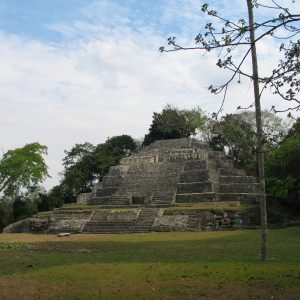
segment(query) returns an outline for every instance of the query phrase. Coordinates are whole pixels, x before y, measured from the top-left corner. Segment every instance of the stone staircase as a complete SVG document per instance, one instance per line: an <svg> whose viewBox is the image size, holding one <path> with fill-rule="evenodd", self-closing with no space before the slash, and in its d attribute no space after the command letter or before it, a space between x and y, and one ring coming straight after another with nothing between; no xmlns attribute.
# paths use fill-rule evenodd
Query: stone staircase
<svg viewBox="0 0 300 300"><path fill-rule="evenodd" d="M97 213L92 217L90 221L86 222L86 223L82 231L84 233L135 233L150 232L155 218L159 215L160 209L147 208L149 209L140 209L136 217L128 216L128 212L124 211L119 213L119 214L116 218L112 217L108 219L104 217L103 218L104 214L102 212L102 217Z"/></svg>
<svg viewBox="0 0 300 300"><path fill-rule="evenodd" d="M176 190L168 192L168 193L159 190L155 192L151 200L148 205L149 206L163 207L168 206L175 201L176 194Z"/></svg>
<svg viewBox="0 0 300 300"><path fill-rule="evenodd" d="M129 232L150 232L152 229L153 223L154 221L161 213L160 209L156 208L143 208L145 209L141 209L138 220L129 228Z"/></svg>
<svg viewBox="0 0 300 300"><path fill-rule="evenodd" d="M176 203L220 201L232 201L255 202L259 201L262 190L262 185L256 182L256 178L252 176L247 176L244 170L240 169L235 169L232 162L227 158L223 152L215 151L208 151L206 160L191 160L186 162L183 171L181 172L179 182L177 186Z"/></svg>

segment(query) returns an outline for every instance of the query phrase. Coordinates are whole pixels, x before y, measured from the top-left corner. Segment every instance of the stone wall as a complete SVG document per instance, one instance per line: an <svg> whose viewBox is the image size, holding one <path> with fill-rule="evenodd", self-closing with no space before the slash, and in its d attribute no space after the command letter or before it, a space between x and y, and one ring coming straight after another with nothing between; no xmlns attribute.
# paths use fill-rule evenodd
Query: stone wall
<svg viewBox="0 0 300 300"><path fill-rule="evenodd" d="M257 226L260 224L259 213L259 208L256 206L245 211L208 209L188 208L135 208L123 210L114 209L76 210L69 209L67 210L62 209L49 213L49 215L37 215L31 218L12 224L5 228L4 232L37 232L54 233L65 232L78 233L76 232L111 233L146 232L155 231L201 231L224 230L231 230L246 227Z"/></svg>
<svg viewBox="0 0 300 300"><path fill-rule="evenodd" d="M225 230L230 230L238 228L240 226L237 223L241 224L242 217L240 215L241 212L227 210L225 211L221 211L210 209L176 209L178 210L170 209L171 210L165 209L163 215L156 218L152 228L153 231L202 231ZM244 225L250 226L250 223L244 223ZM243 215L247 215L246 211ZM252 226L255 224L251 224ZM250 219L246 220L249 221Z"/></svg>

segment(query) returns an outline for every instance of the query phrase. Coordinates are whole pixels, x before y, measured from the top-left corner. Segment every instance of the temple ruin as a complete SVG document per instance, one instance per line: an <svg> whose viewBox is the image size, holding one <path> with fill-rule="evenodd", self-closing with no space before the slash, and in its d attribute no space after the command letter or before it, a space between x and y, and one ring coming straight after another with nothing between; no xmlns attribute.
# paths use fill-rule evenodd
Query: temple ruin
<svg viewBox="0 0 300 300"><path fill-rule="evenodd" d="M78 195L77 204L69 204L48 213L40 213L31 218L8 226L4 231L9 232L30 231L49 232L118 233L161 231L220 230L259 225L259 210L258 205L262 191L261 184L257 182L255 177L247 175L244 170L234 168L232 161L227 158L224 152L211 150L207 144L194 139L159 140L144 148L140 152L122 159L119 165L111 167L108 173L101 182L94 185L92 192Z"/></svg>

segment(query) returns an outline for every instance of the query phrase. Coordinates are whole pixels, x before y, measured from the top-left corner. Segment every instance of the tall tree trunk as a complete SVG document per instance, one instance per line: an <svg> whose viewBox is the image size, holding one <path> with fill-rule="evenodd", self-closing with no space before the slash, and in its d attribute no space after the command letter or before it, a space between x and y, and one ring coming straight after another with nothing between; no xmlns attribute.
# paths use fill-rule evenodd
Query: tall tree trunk
<svg viewBox="0 0 300 300"><path fill-rule="evenodd" d="M257 157L258 173L259 181L263 187L260 203L261 217L262 238L261 245L261 260L265 262L268 260L267 230L267 221L266 200L265 185L264 162L264 156L262 144L262 120L261 115L260 94L259 90L258 69L256 50L255 37L254 24L253 9L253 5L252 0L247 0L248 12L250 31L251 50L252 58L253 82L255 102L256 119L257 137L256 135L257 151Z"/></svg>

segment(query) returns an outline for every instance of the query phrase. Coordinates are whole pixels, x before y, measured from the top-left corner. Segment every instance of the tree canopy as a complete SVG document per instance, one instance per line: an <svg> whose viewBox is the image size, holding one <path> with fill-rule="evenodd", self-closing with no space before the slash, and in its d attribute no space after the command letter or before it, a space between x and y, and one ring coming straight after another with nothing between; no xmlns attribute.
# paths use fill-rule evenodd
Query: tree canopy
<svg viewBox="0 0 300 300"><path fill-rule="evenodd" d="M48 168L42 156L47 154L47 147L38 143L30 143L21 148L17 148L13 150L9 150L5 153L3 155L0 161L0 193L6 196L13 196L20 195L39 186L48 176Z"/></svg>
<svg viewBox="0 0 300 300"><path fill-rule="evenodd" d="M65 151L66 156L63 160L64 171L61 173L62 177L60 184L52 189L49 193L49 201L52 203L61 203L58 198L60 197L63 201L63 203L76 201L76 197L79 193L90 192L93 182L102 180L103 176L108 172L110 166L117 165L121 158L132 153L137 147L136 143L132 137L128 135L119 135L107 139L105 143L98 144L96 146L90 143L77 144L68 151ZM43 201L48 202L45 198Z"/></svg>
<svg viewBox="0 0 300 300"><path fill-rule="evenodd" d="M299 198L300 200L300 168L299 170L300 162L300 132L299 127L300 121L299 117L281 144L267 156L266 163L267 186L269 191L276 196L284 200L295 204L300 208Z"/></svg>
<svg viewBox="0 0 300 300"><path fill-rule="evenodd" d="M217 150L227 150L227 154L234 162L236 166L246 169L249 173L257 174L256 165L256 144L255 121L255 113L252 111L245 111L233 114L227 114L218 120L209 120L210 127L205 129L212 132L206 133L205 136L210 136L209 141L212 147ZM289 123L278 116L275 113L264 110L262 113L263 132L262 139L265 151L270 151L280 143L287 134L290 127Z"/></svg>
<svg viewBox="0 0 300 300"><path fill-rule="evenodd" d="M170 105L167 105L162 111L161 113L154 112L153 117L152 123L149 129L149 133L145 135L144 141L143 145L148 145L156 140L164 139L168 139L185 138L195 135L196 131L204 126L207 117L203 111L199 108L191 109L190 110L184 109L181 110L177 108Z"/></svg>

